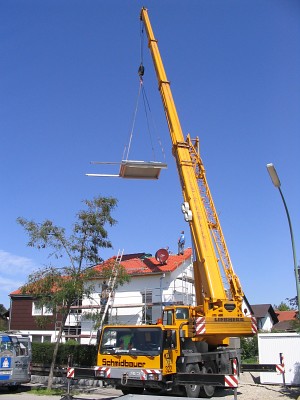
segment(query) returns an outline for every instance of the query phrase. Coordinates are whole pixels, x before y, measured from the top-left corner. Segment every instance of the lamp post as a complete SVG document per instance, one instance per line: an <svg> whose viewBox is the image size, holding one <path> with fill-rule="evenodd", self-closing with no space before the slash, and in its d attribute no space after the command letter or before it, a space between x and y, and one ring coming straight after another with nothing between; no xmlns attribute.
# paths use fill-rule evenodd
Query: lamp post
<svg viewBox="0 0 300 400"><path fill-rule="evenodd" d="M298 303L298 318L300 318L300 284L299 280L297 262L295 245L293 232L292 225L288 209L286 204L285 199L281 190L281 183L274 166L271 162L270 164L267 164L267 169L269 173L271 179L275 187L277 187L281 196L283 202L287 217L289 225L291 239L293 255L294 266L294 270L296 282L296 286Z"/></svg>

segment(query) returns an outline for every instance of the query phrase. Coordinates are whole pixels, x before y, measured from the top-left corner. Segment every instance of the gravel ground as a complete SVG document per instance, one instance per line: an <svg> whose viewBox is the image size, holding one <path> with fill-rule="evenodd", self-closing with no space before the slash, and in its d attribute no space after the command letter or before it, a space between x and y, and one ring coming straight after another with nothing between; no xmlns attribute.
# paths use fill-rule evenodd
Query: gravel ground
<svg viewBox="0 0 300 400"><path fill-rule="evenodd" d="M238 400L274 400L291 399L295 399L300 400L300 387L291 387L289 386L285 387L278 385L261 385L259 382L259 374L252 374L248 372L246 373L242 373L240 379L240 383L238 389L238 394L237 396Z"/></svg>
<svg viewBox="0 0 300 400"><path fill-rule="evenodd" d="M261 385L259 382L259 374L253 374L248 372L241 374L239 386L237 390L237 400L274 400L295 399L300 400L300 387L285 387L278 385ZM117 397L122 396L122 392L108 387L102 388L87 388L84 392L79 395L74 396L74 400L88 399L92 400L109 398L111 399ZM222 399L229 400L234 400L234 391L229 389L225 390L219 389L211 400L218 400ZM142 395L138 396L136 395L134 400L147 400L154 399L154 395ZM166 400L169 396L155 396L155 400ZM130 400L131 395L123 396L123 400ZM183 397L173 397L173 400L183 400Z"/></svg>
<svg viewBox="0 0 300 400"><path fill-rule="evenodd" d="M259 384L259 374L254 375L248 372L241 374L240 383L237 392L237 400L274 400L295 399L300 400L300 387L285 387L278 385L263 385ZM111 400L122 396L122 391L107 387L86 387L73 393L73 400ZM0 396L1 400L13 400L17 398L21 400L62 400L62 396L38 396L30 393L31 388L41 386L40 384L29 384L23 386L18 393L10 394L2 387L0 391ZM223 390L219 389L211 400L218 400L222 399L229 400L234 400L234 390ZM134 396L134 400L154 400L154 395L141 395L139 396ZM155 396L155 400L164 400L168 399L168 396ZM131 395L123 396L123 400L131 400ZM183 397L173 397L173 400L183 400Z"/></svg>
<svg viewBox="0 0 300 400"><path fill-rule="evenodd" d="M274 400L295 399L300 400L300 387L285 387L278 385L263 385L259 384L259 374L253 374L248 372L241 374L239 386L237 390L237 400ZM122 392L108 387L106 388L89 389L90 393L90 398L88 393L78 395L78 398L88 398L92 400L100 399L109 396L112 398L122 396ZM222 399L229 400L234 400L234 391L227 389L228 390L219 389L211 400L218 400ZM135 400L141 400L154 399L153 395L150 396L142 395L140 396L135 396ZM156 400L163 400L169 398L166 396L155 396ZM130 395L122 397L126 400L130 400ZM174 397L174 400L182 400L184 397L178 398Z"/></svg>

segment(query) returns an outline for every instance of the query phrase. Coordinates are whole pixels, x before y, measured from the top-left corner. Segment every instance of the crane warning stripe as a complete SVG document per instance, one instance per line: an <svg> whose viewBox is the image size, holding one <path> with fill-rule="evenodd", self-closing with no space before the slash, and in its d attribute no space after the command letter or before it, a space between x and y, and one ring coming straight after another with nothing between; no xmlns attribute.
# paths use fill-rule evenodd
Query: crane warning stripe
<svg viewBox="0 0 300 400"><path fill-rule="evenodd" d="M238 379L236 375L225 375L224 379L225 383L225 387L238 387Z"/></svg>
<svg viewBox="0 0 300 400"><path fill-rule="evenodd" d="M285 373L285 369L284 364L278 364L277 363L276 368L277 373L281 374Z"/></svg>
<svg viewBox="0 0 300 400"><path fill-rule="evenodd" d="M252 333L256 334L254 333L257 333L257 322L255 317L251 317L252 325L251 323Z"/></svg>
<svg viewBox="0 0 300 400"><path fill-rule="evenodd" d="M160 374L161 372L161 370L151 369L142 369L141 372L141 380L146 380L147 376L147 374Z"/></svg>
<svg viewBox="0 0 300 400"><path fill-rule="evenodd" d="M206 332L206 328L205 317L200 317L196 319L196 331L197 335L204 334Z"/></svg>
<svg viewBox="0 0 300 400"><path fill-rule="evenodd" d="M94 367L94 371L100 371L105 372L105 376L106 378L110 378L111 370L112 369L108 367L104 367L96 366ZM97 375L98 377L98 374Z"/></svg>
<svg viewBox="0 0 300 400"><path fill-rule="evenodd" d="M72 379L74 376L75 369L73 368L68 368L67 371L67 378Z"/></svg>
<svg viewBox="0 0 300 400"><path fill-rule="evenodd" d="M162 370L154 369L142 369L142 372L146 374L151 374L151 373L155 374L159 374L161 371Z"/></svg>
<svg viewBox="0 0 300 400"><path fill-rule="evenodd" d="M233 374L236 375L237 375L237 360L235 359L234 358L232 362Z"/></svg>

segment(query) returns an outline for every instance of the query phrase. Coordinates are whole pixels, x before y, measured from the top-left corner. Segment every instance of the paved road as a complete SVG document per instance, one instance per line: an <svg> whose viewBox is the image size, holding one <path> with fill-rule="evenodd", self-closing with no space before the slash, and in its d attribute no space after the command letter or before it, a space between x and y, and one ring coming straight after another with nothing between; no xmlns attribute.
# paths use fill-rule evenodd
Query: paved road
<svg viewBox="0 0 300 400"><path fill-rule="evenodd" d="M31 385L25 385L16 393L10 393L6 388L0 388L0 400L11 400L15 399L22 400L62 400L63 396L59 395L43 396L30 393ZM93 390L89 393L74 394L73 397L74 400L86 400L113 399L122 395L121 391L111 388L100 388Z"/></svg>
<svg viewBox="0 0 300 400"><path fill-rule="evenodd" d="M30 393L31 385L30 385L25 385L16 393L11 393L3 388L0 388L0 400L11 400L15 399L22 400L69 400L68 398L61 395L42 396ZM121 391L111 388L98 388L94 389L91 389L89 393L85 393L73 394L73 400L101 400L99 399L110 400L122 396L122 400L133 400L132 395L123 396ZM185 398L181 397L144 395L134 395L134 400L153 400L155 396L155 400L182 400ZM210 398L213 400L218 400L225 399L229 400L233 399L233 391L223 391L218 392L217 397Z"/></svg>

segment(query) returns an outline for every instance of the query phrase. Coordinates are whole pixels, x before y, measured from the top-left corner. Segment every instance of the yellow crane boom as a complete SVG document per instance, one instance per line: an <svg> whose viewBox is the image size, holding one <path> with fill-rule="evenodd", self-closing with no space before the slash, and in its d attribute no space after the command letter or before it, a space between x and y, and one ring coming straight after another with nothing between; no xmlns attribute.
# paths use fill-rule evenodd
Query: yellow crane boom
<svg viewBox="0 0 300 400"><path fill-rule="evenodd" d="M147 10L143 7L140 17L145 25L163 104L171 137L173 154L176 160L184 201L182 208L186 219L189 223L195 250L194 272L197 306L176 303L164 306L161 319L155 324L129 325L125 324L105 325L99 335L99 342L95 377L119 388L126 394L142 394L145 388L152 393L171 392L193 398L202 397L212 397L216 386L225 386L228 381L237 386L241 354L237 341L231 346L230 337L252 336L256 331L256 325L251 316L244 315L242 308L243 293L238 279L234 272L219 221L206 179L204 167L199 152L199 139L192 140L190 136L184 137L170 87L148 16ZM223 278L228 282L224 285Z"/></svg>
<svg viewBox="0 0 300 400"><path fill-rule="evenodd" d="M176 160L177 167L180 178L184 201L183 208L190 226L196 257L194 264L197 305L203 305L206 310L218 308L220 312L224 312L228 307L232 313L232 308L236 307L234 313L241 315L241 308L243 293L239 280L234 272L217 214L206 179L204 167L199 152L199 138L193 141L189 134L185 140L184 137L168 79L167 78L163 63L148 15L147 8L142 8L140 17L145 27L158 82L158 86L161 96L173 146L173 154ZM224 272L230 289L230 295L225 289L221 273L221 267Z"/></svg>

